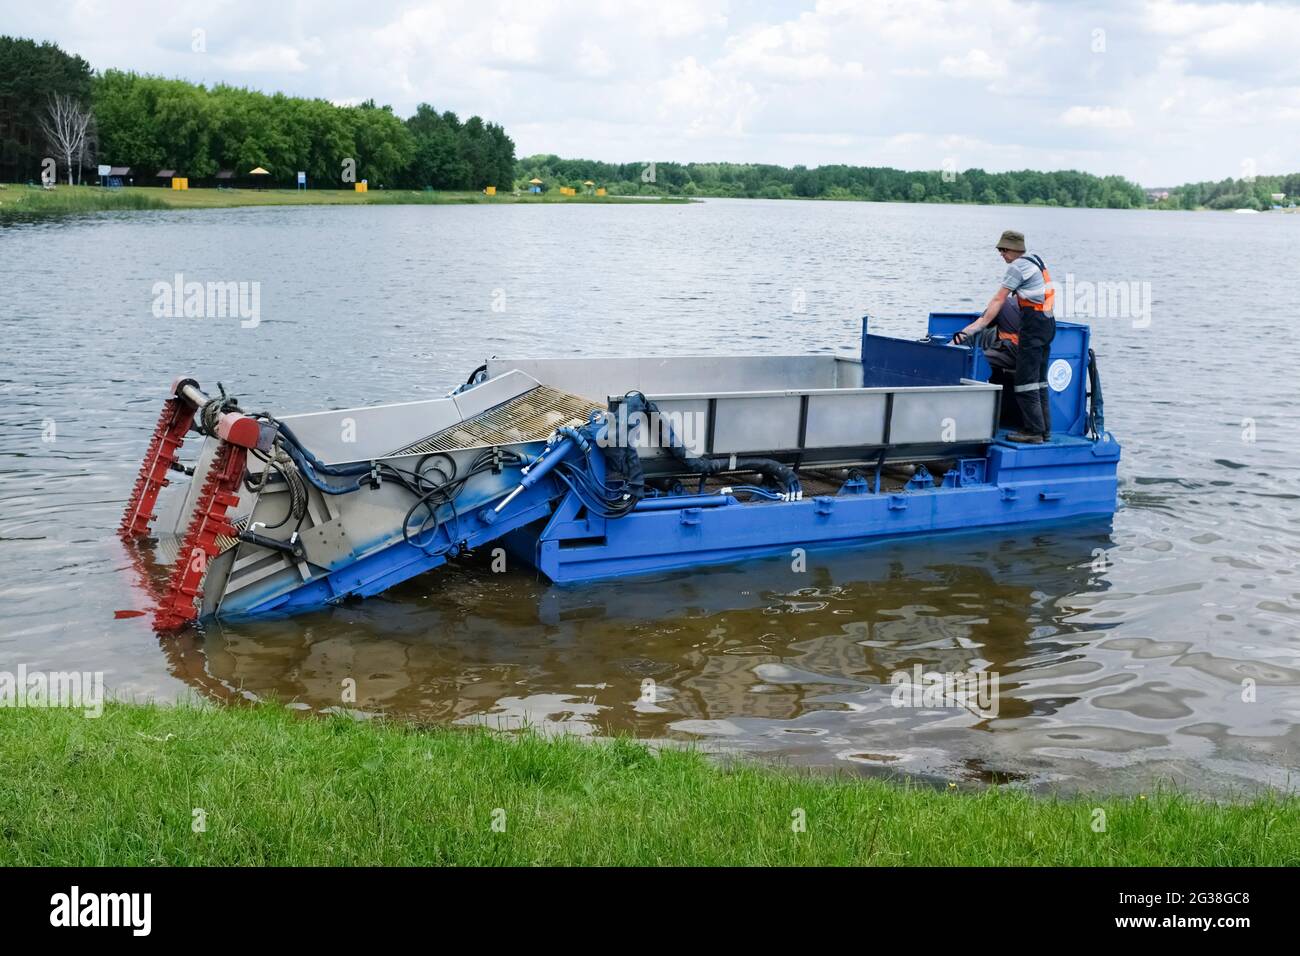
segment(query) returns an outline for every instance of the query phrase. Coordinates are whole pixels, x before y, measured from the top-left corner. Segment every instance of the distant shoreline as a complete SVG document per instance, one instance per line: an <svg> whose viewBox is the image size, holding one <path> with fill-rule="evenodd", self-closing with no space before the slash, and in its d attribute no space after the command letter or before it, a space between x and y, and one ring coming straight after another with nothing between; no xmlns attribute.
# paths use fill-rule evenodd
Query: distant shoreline
<svg viewBox="0 0 1300 956"><path fill-rule="evenodd" d="M230 189L200 188L177 190L148 186L131 186L112 189L87 185L60 185L48 190L26 184L0 184L0 223L112 211L151 211L256 207L398 205L605 204L684 204L711 199L745 199L756 198L719 195L674 196L639 194L597 196L592 194L564 195L555 190L540 194L507 192L489 196L480 191L447 191L399 189L358 192L341 189ZM895 205L1007 206L1018 208L1072 209L1103 209L1107 207L1067 206L1039 203L916 202L905 200L876 200L853 197L815 196L756 197L773 201L848 203L884 203ZM1162 209L1156 206L1140 206L1126 211L1175 212L1238 212L1199 206L1194 209ZM1295 207L1261 211L1295 213Z"/></svg>
<svg viewBox="0 0 1300 956"><path fill-rule="evenodd" d="M59 185L49 190L24 184L6 184L0 190L0 221L73 215L107 211L159 211L163 210L322 205L349 206L371 205L558 204L683 204L691 201L683 197L563 195L556 191L539 194L506 192L491 196L478 191L375 190L361 193L342 189L290 190L286 189L230 189L200 188L181 190L142 186L110 188L85 185Z"/></svg>

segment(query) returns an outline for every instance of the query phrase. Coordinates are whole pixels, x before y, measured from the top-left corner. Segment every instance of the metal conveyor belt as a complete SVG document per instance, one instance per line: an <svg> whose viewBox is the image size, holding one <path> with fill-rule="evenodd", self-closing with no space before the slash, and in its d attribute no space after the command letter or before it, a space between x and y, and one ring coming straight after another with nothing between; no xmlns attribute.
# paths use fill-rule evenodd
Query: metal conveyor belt
<svg viewBox="0 0 1300 956"><path fill-rule="evenodd" d="M542 385L496 407L393 452L388 456L419 455L481 447L488 447L546 440L560 425L581 426L587 422L592 411L603 407L589 399Z"/></svg>

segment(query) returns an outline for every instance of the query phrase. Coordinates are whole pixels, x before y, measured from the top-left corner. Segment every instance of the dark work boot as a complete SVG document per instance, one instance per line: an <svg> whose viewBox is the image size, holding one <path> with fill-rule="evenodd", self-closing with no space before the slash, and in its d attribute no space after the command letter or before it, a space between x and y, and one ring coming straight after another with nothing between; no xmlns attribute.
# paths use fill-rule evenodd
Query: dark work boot
<svg viewBox="0 0 1300 956"><path fill-rule="evenodd" d="M1031 444L1039 444L1044 442L1043 435L1021 432L1012 432L1006 436L1009 441L1018 443Z"/></svg>

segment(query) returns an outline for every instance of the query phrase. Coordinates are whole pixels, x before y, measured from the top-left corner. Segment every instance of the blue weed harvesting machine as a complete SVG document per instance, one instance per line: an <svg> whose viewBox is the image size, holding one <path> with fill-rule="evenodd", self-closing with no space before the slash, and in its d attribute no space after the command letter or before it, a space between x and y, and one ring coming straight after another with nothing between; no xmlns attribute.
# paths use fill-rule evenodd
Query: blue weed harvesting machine
<svg viewBox="0 0 1300 956"><path fill-rule="evenodd" d="M949 342L974 314L934 313L920 341L872 334L863 320L859 359L834 355L491 359L445 398L295 415L244 412L231 397L210 397L190 378L173 383L121 523L124 538L156 539L156 557L171 568L165 586L153 589L155 625L166 632L203 618L227 619L297 612L365 598L491 543L559 585L718 564L804 549L859 547L875 540L1113 515L1120 446L1104 428L1102 394L1088 326L1059 321L1049 366L1053 438L1041 445L1016 445L1004 439L1016 416L1010 390L978 349ZM180 447L191 432L204 438L192 467L179 462Z"/></svg>

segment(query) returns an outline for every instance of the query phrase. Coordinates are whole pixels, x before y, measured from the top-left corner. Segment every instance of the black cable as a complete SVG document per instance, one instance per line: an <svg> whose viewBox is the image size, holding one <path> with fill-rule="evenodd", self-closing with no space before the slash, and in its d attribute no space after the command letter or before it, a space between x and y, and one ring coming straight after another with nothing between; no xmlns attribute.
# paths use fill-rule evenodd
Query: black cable
<svg viewBox="0 0 1300 956"><path fill-rule="evenodd" d="M412 489L418 496L406 513L402 526L404 542L430 556L444 555L456 545L456 535L449 530L447 546L434 550L430 549L438 530L449 522L439 520L438 509L449 506L452 512L450 520L458 529L459 517L454 502L471 477L496 469L498 456L494 449L480 454L475 460L467 473L458 477L455 460L444 452L425 456L417 465L414 474L416 486ZM439 467L434 469L446 479L440 483L433 481L425 465L431 459L444 459L451 464L451 474ZM413 536L411 532L411 520L420 508L426 512ZM420 541L427 533L431 534L427 540ZM410 486L402 477L403 484Z"/></svg>
<svg viewBox="0 0 1300 956"><path fill-rule="evenodd" d="M450 520L458 528L459 516L453 503L470 478L488 471L499 472L503 465L518 465L524 460L518 455L495 447L478 454L466 475L459 475L456 458L444 452L436 452L423 456L411 471L386 462L375 461L333 465L326 464L305 447L289 427L266 412L260 412L251 417L267 421L277 429L276 446L287 454L298 477L307 481L324 494L341 495L353 493L365 485L368 478L394 480L415 497L403 520L403 541L430 555L444 554L456 544L451 530L447 547L431 552L432 536L422 544L420 539L432 530L433 537L446 522L439 520L438 509L451 507ZM278 478L293 487L294 483L289 474L272 463ZM412 536L411 521L421 508L425 510L417 530ZM288 521L287 517L274 527L279 527ZM272 478L264 476L262 485ZM300 514L298 528L304 519Z"/></svg>
<svg viewBox="0 0 1300 956"><path fill-rule="evenodd" d="M294 484L276 461L253 448L252 454L269 467L263 470L261 483L255 484L250 480L250 474L246 471L243 482L245 488L251 492L259 494L264 490L272 474L270 469L274 469L286 486L286 493L289 499L289 505L286 514L282 520L276 524L262 526L267 530L275 530L287 523L289 519L298 515L296 504L298 492Z"/></svg>
<svg viewBox="0 0 1300 956"><path fill-rule="evenodd" d="M639 500L627 494L605 486L596 486L589 472L574 466L568 462L561 462L556 468L555 473L578 497L589 510L602 518L615 519L625 516L635 508Z"/></svg>

